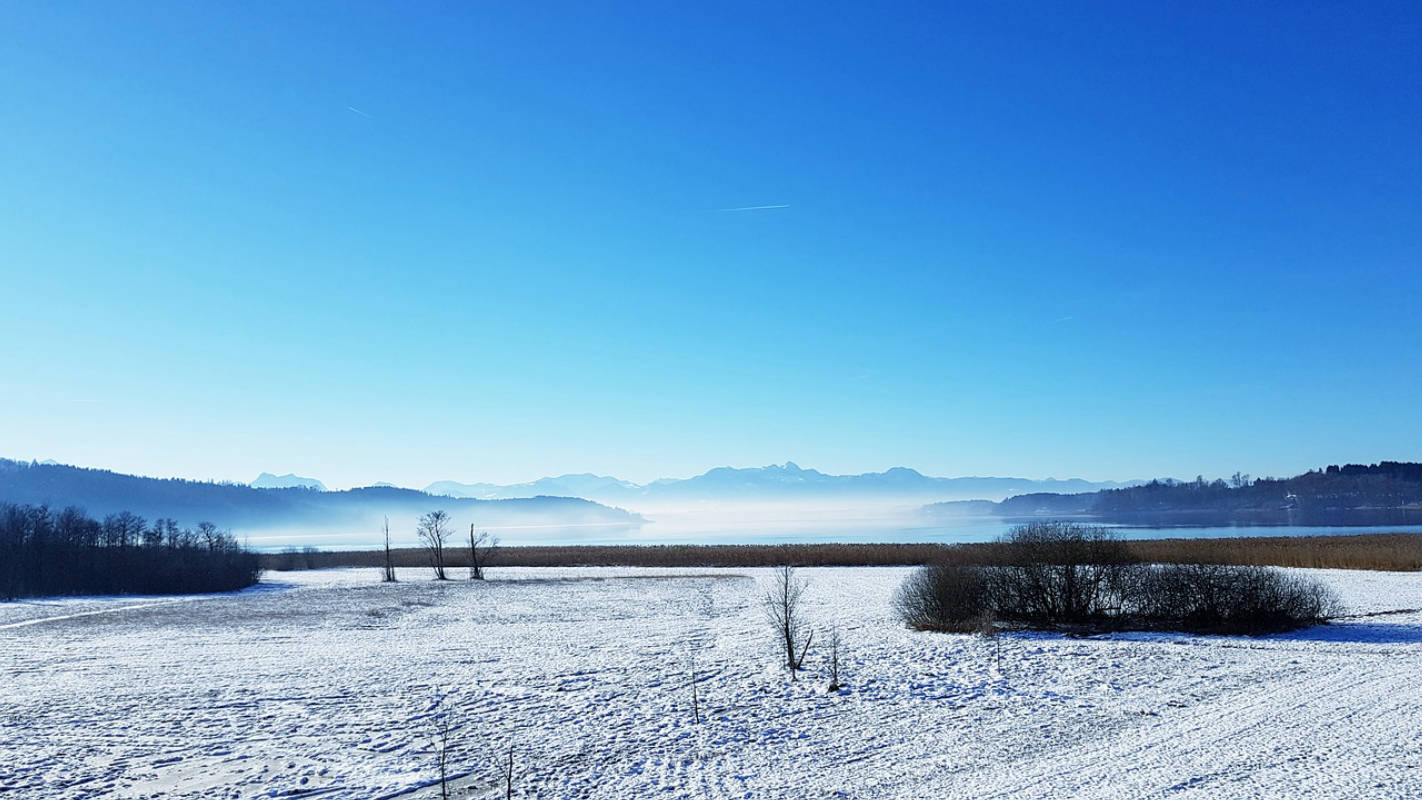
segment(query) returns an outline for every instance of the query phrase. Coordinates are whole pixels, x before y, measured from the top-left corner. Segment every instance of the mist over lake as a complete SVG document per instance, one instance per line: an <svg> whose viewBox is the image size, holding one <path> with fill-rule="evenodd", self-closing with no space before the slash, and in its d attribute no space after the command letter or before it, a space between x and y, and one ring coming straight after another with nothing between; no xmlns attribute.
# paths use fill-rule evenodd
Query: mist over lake
<svg viewBox="0 0 1422 800"><path fill-rule="evenodd" d="M734 519L713 515L687 514L662 515L640 526L613 525L488 527L504 546L730 544L851 543L967 543L995 541L1030 518L970 517L927 523L907 515L838 519ZM1422 531L1422 525L1137 525L1101 524L1122 539L1211 538L1250 536L1311 536ZM365 550L378 548L383 540L378 532L344 531L303 532L294 530L258 532L244 537L251 548L263 552L277 552L290 548L314 547L332 550ZM413 531L401 531L391 537L395 546L412 547L419 545Z"/></svg>

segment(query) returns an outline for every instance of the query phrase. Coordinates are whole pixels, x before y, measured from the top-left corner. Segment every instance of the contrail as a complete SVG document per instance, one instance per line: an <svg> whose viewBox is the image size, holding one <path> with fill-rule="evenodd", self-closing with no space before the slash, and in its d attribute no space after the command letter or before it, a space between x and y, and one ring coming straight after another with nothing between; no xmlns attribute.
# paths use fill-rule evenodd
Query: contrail
<svg viewBox="0 0 1422 800"><path fill-rule="evenodd" d="M775 204L773 205L765 205L717 209L721 212L738 212L790 208L789 204Z"/></svg>
<svg viewBox="0 0 1422 800"><path fill-rule="evenodd" d="M356 114L368 119L374 119L370 115L364 112L359 109L352 106L347 106L346 109Z"/></svg>

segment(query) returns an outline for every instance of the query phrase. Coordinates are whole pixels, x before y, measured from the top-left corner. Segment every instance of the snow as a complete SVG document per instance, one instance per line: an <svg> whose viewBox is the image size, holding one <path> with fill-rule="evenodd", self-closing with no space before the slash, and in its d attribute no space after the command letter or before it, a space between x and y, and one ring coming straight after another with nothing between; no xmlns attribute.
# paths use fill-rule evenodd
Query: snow
<svg viewBox="0 0 1422 800"><path fill-rule="evenodd" d="M0 604L0 797L33 798L437 798L432 737L438 713L454 720L450 769L461 797L503 797L502 760L514 749L516 797L695 798L843 797L848 798L1257 798L1422 797L1422 611L1422 592L1422 574L1309 570L1337 588L1356 617L1329 626L1268 638L1125 635L1076 639L1040 634L1002 635L1000 668L993 642L970 636L910 632L893 622L889 598L908 570L888 568L807 569L809 612L821 631L837 625L843 638L845 691L826 693L822 654L812 649L805 672L792 684L779 669L758 601L766 570L512 569L491 570L491 581L437 583L406 569L399 584L381 585L375 570L272 573L263 585L241 593L190 598L87 598ZM693 722L689 676L694 662L703 721Z"/></svg>

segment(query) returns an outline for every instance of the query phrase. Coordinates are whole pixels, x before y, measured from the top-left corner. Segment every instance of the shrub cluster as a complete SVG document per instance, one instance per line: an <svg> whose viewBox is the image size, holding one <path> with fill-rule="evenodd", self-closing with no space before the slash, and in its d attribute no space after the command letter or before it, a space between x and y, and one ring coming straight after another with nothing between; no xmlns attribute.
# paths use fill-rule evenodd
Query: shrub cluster
<svg viewBox="0 0 1422 800"><path fill-rule="evenodd" d="M1264 567L1203 564L1146 564L1133 559L1128 549L1103 529L1064 523L1037 523L1016 528L1004 540L992 564L923 566L905 581L895 599L897 614L907 625L921 630L978 631L989 621L1043 628L1071 628L1095 630L1150 629L1216 633L1262 634L1318 624L1340 613L1340 603L1321 582Z"/></svg>
<svg viewBox="0 0 1422 800"><path fill-rule="evenodd" d="M241 547L231 535L205 522L195 529L183 528L169 518L150 523L128 512L109 515L101 522L72 507L55 513L44 506L0 505L0 599L34 596L86 594L172 594L238 590L257 583L261 570L258 556Z"/></svg>

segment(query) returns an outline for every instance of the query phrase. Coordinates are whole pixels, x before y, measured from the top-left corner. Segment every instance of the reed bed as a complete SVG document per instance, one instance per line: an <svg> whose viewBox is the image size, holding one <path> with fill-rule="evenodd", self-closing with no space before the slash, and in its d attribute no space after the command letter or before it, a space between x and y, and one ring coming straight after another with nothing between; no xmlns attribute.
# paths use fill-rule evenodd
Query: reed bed
<svg viewBox="0 0 1422 800"><path fill-rule="evenodd" d="M986 564L1000 561L1000 545L993 543L953 544L890 544L826 543L812 544L516 546L499 548L492 556L492 566L562 567L586 566L687 567L755 567L791 564L801 566L897 566L931 564ZM1158 563L1196 563L1396 571L1422 571L1422 534L1391 533L1296 537L1253 537L1135 540L1124 541L1131 554L1143 561ZM263 567L272 570L314 569L340 567L380 567L384 562L383 551L305 551L263 554ZM418 547L392 550L393 562L400 568L428 567L427 553ZM452 544L445 554L447 568L468 567L469 553Z"/></svg>

